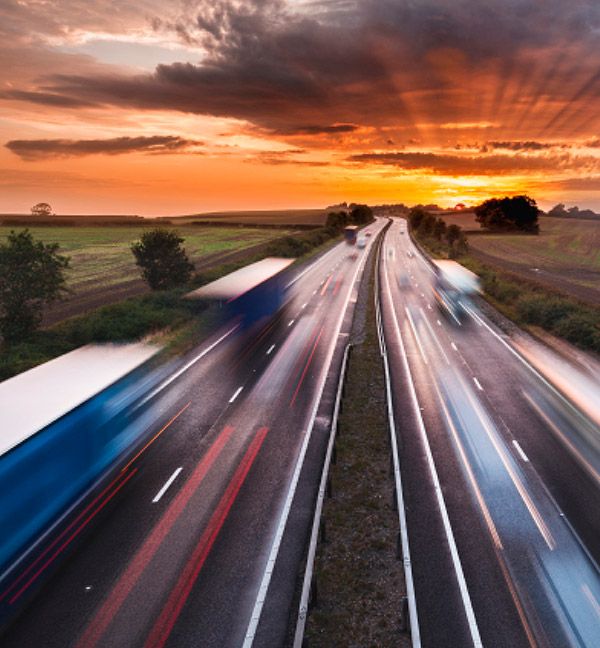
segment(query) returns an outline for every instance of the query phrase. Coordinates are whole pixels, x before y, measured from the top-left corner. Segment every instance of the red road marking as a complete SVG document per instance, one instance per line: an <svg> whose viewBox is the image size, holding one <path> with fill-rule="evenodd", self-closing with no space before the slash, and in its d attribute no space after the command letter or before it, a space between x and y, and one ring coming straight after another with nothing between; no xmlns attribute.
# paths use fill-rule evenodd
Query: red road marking
<svg viewBox="0 0 600 648"><path fill-rule="evenodd" d="M322 335L324 329L324 325L320 331L314 344L313 348L309 357L297 386L290 403L290 407L293 406L308 369L311 363L318 344Z"/></svg>
<svg viewBox="0 0 600 648"><path fill-rule="evenodd" d="M98 643L146 568L159 549L163 541L201 483L233 432L234 428L227 425L221 432L195 469L191 476L170 504L162 517L133 558L105 600L102 606L86 629L77 644L77 648L91 648Z"/></svg>
<svg viewBox="0 0 600 648"><path fill-rule="evenodd" d="M238 494L268 432L268 428L262 427L256 434L234 474L217 506L192 555L171 592L168 599L145 644L145 648L161 648L165 645L176 622L185 604L202 568Z"/></svg>
<svg viewBox="0 0 600 648"><path fill-rule="evenodd" d="M114 480L83 509L77 516L53 541L19 576L0 596L0 601L2 601L44 557L79 521L122 477L126 474L122 471Z"/></svg>
<svg viewBox="0 0 600 648"><path fill-rule="evenodd" d="M322 297L325 293L332 279L333 275L330 275L323 287L320 294L321 294Z"/></svg>
<svg viewBox="0 0 600 648"><path fill-rule="evenodd" d="M339 290L341 286L343 277L340 277L337 281L334 288L333 295L335 296Z"/></svg>
<svg viewBox="0 0 600 648"><path fill-rule="evenodd" d="M9 600L9 604L13 604L29 587L39 576L56 558L72 541L121 489L137 471L135 467L118 486L102 503L94 512L89 515L86 519L75 531L51 556Z"/></svg>

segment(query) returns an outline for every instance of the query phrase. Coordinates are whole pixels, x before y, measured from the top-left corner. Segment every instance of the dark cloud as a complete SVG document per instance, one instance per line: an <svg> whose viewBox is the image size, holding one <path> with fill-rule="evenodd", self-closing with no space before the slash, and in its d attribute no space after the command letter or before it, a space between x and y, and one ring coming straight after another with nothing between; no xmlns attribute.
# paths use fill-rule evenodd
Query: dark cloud
<svg viewBox="0 0 600 648"><path fill-rule="evenodd" d="M497 141L534 141L539 138L574 136L600 121L594 100L600 99L600 4L586 0L531 2L527 0L494 0L475 4L473 0L422 0L415 2L392 0L313 2L303 8L280 0L200 0L182 3L179 15L161 16L157 2L130 2L126 15L147 15L146 4L152 8L147 19L148 26L190 45L198 44L204 53L201 64L186 62L158 66L153 74L53 74L38 82L37 94L27 99L52 105L53 98L146 110L160 109L243 119L279 136L302 134L308 137L352 131L320 129L346 125L377 126L401 124L419 139L436 125L448 123L499 123ZM90 4L73 0L61 3L61 14L72 8L85 25L94 21ZM26 9L10 5L23 19ZM559 57L568 50L568 65ZM108 19L96 17L102 26ZM45 4L44 15L51 15Z"/></svg>
<svg viewBox="0 0 600 648"><path fill-rule="evenodd" d="M31 103L55 107L72 108L86 108L96 106L93 103L73 97L47 92L36 92L17 90L10 90L6 91L0 91L0 99L9 99L21 101L26 101Z"/></svg>
<svg viewBox="0 0 600 648"><path fill-rule="evenodd" d="M303 125L282 129L272 130L271 133L278 135L306 135L337 134L354 132L360 128L357 124L346 124L316 125Z"/></svg>
<svg viewBox="0 0 600 648"><path fill-rule="evenodd" d="M552 143L545 143L534 141L491 141L486 143L486 148L495 150L499 149L515 151L538 151L552 149L558 147L562 147L563 145Z"/></svg>
<svg viewBox="0 0 600 648"><path fill-rule="evenodd" d="M349 162L386 165L398 167L407 170L421 170L443 175L502 175L546 171L554 171L567 168L596 168L600 165L600 161L593 158L573 158L567 155L543 157L512 155L463 156L423 152L392 152L388 153L369 153L353 155L348 158Z"/></svg>
<svg viewBox="0 0 600 648"><path fill-rule="evenodd" d="M186 139L176 136L141 136L137 137L121 137L105 139L72 140L64 139L13 140L6 143L5 147L26 161L59 157L78 157L93 154L99 154L116 155L139 152L150 154L158 154L175 153L184 151L188 152L191 148L199 146L201 142Z"/></svg>

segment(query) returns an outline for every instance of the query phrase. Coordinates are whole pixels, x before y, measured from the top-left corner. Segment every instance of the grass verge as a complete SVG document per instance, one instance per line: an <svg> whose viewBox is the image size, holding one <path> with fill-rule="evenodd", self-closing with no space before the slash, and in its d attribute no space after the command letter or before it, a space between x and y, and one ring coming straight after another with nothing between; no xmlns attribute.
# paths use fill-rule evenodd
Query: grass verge
<svg viewBox="0 0 600 648"><path fill-rule="evenodd" d="M325 647L409 646L409 639L400 632L400 599L405 590L402 562L396 558L397 516L392 506L393 480L389 473L390 451L383 368L377 338L373 300L373 254L369 260L367 289L359 299L367 311L363 329L353 333L357 340L350 356L336 442L336 463L331 465L332 497L326 500L323 512L327 539L319 545L316 562L318 598L309 615L305 636L310 648Z"/></svg>

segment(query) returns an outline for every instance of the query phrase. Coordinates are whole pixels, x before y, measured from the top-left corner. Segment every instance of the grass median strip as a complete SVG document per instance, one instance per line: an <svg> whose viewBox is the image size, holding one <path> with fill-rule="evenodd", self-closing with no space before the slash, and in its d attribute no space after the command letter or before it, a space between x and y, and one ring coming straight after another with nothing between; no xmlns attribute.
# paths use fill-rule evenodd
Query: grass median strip
<svg viewBox="0 0 600 648"><path fill-rule="evenodd" d="M378 343L373 302L373 270L374 254L366 270L370 280L362 287L355 318L354 345L349 361L335 449L336 462L330 467L331 497L326 499L322 518L325 528L317 553L316 570L317 595L310 610L305 637L310 648L325 647L410 646L408 636L401 633L401 598L405 593L402 564L396 553L398 518L393 505L394 478L390 475L390 451L383 368Z"/></svg>

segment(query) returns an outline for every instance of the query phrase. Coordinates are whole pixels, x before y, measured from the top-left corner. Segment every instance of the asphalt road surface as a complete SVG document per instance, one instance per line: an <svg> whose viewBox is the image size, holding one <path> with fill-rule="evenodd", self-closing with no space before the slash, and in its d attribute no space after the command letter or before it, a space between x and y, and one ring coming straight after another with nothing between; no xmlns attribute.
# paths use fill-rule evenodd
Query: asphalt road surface
<svg viewBox="0 0 600 648"><path fill-rule="evenodd" d="M381 255L380 274L383 326L390 359L411 552L422 646L455 646L553 646L600 646L600 493L598 475L587 460L586 444L598 430L512 351L502 333L478 311L476 305L465 300L460 324L434 300L435 272L412 244L403 220L395 219L385 236Z"/></svg>
<svg viewBox="0 0 600 648"><path fill-rule="evenodd" d="M386 224L383 220L369 226L373 233L363 250L340 243L289 280L292 299L280 318L253 335L241 337L225 327L187 358L182 372L166 387L155 409L149 445L125 464L44 543L1 584L0 605L20 611L1 638L3 648L177 647L280 646L286 633L295 583L288 575L298 573L311 513L312 485L316 487L343 345L350 329L353 308L365 260L378 231Z"/></svg>

